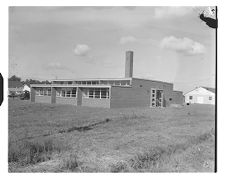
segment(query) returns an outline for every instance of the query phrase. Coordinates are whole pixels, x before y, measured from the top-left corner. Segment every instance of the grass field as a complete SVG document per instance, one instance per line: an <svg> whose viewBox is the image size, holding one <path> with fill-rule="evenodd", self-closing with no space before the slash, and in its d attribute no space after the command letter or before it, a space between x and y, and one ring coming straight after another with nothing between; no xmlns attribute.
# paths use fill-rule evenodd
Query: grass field
<svg viewBox="0 0 226 180"><path fill-rule="evenodd" d="M213 172L214 168L214 121L215 117L214 112L214 106L210 105L188 105L190 106L163 108L138 108L110 109L79 107L68 105L57 105L32 103L15 99L9 99L9 172Z"/></svg>

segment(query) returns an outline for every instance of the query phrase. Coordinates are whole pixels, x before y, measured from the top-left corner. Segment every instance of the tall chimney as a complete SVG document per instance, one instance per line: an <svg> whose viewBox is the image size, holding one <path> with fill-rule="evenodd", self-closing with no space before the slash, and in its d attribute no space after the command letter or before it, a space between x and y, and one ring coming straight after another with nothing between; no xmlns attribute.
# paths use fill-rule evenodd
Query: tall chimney
<svg viewBox="0 0 226 180"><path fill-rule="evenodd" d="M125 70L125 77L128 78L133 76L133 51L126 51L126 55Z"/></svg>

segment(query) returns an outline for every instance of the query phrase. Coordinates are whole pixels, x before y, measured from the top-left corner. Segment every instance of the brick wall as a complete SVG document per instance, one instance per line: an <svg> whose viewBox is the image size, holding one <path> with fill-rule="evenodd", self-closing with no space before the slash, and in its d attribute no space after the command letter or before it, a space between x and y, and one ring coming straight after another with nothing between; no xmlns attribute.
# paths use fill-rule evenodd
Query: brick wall
<svg viewBox="0 0 226 180"><path fill-rule="evenodd" d="M77 101L78 100L74 97L72 98L66 97L56 97L56 104L67 104L76 105Z"/></svg>
<svg viewBox="0 0 226 180"><path fill-rule="evenodd" d="M110 107L110 99L106 99L90 98L82 98L82 106L95 107L111 108Z"/></svg>
<svg viewBox="0 0 226 180"><path fill-rule="evenodd" d="M51 96L35 96L35 102L42 103L51 103Z"/></svg>
<svg viewBox="0 0 226 180"><path fill-rule="evenodd" d="M184 102L184 97L182 92L178 91L173 91L172 96L172 100L171 104L181 104L181 106Z"/></svg>
<svg viewBox="0 0 226 180"><path fill-rule="evenodd" d="M173 85L172 83L169 83L157 81L146 80L133 78L132 83L132 88L138 88L142 89L142 88L149 93L149 96L147 97L145 97L149 99L149 105L147 106L150 106L150 94L151 88L162 89L164 94L163 97L163 106L169 106L171 104L170 99L171 97L172 99Z"/></svg>

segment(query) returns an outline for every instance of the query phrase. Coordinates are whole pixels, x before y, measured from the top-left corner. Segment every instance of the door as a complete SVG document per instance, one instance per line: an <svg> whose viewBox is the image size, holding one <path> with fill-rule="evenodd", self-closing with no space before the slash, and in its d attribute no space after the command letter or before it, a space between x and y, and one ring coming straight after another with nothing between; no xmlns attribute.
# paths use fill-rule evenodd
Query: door
<svg viewBox="0 0 226 180"><path fill-rule="evenodd" d="M156 93L156 107L163 107L163 90L157 90Z"/></svg>
<svg viewBox="0 0 226 180"><path fill-rule="evenodd" d="M150 103L150 107L163 107L163 90L152 88L151 89Z"/></svg>
<svg viewBox="0 0 226 180"><path fill-rule="evenodd" d="M150 107L156 107L156 89L152 88L151 89L150 103Z"/></svg>
<svg viewBox="0 0 226 180"><path fill-rule="evenodd" d="M204 103L204 97L199 97L198 95L197 99L197 103L202 104Z"/></svg>

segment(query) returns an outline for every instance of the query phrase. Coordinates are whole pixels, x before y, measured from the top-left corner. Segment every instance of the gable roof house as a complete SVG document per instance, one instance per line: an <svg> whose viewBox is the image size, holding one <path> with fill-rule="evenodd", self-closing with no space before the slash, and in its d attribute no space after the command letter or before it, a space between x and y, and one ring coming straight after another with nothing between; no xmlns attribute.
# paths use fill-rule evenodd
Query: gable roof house
<svg viewBox="0 0 226 180"><path fill-rule="evenodd" d="M201 87L196 87L196 88L184 94L185 98L185 103L194 104L211 104L215 105L215 89L213 88L208 87L204 87L200 86Z"/></svg>
<svg viewBox="0 0 226 180"><path fill-rule="evenodd" d="M27 91L30 92L30 87L26 84L24 84L23 88L23 92Z"/></svg>

